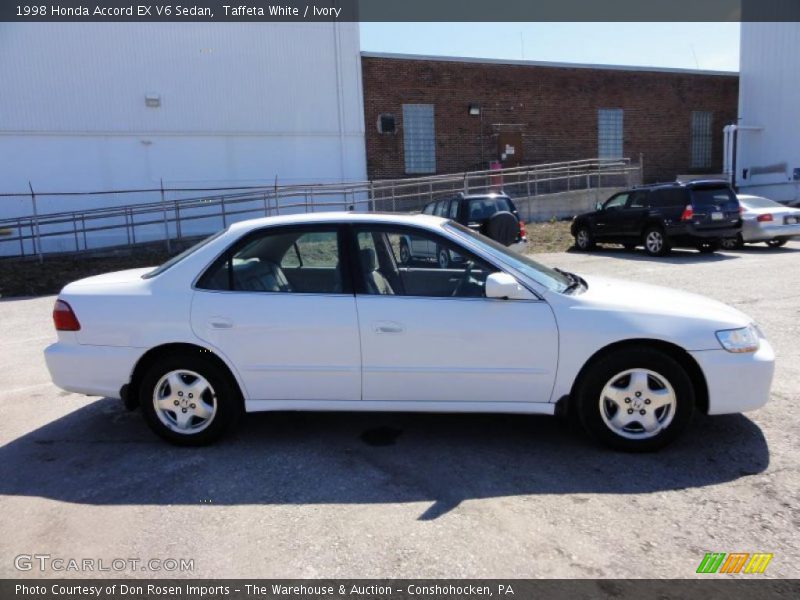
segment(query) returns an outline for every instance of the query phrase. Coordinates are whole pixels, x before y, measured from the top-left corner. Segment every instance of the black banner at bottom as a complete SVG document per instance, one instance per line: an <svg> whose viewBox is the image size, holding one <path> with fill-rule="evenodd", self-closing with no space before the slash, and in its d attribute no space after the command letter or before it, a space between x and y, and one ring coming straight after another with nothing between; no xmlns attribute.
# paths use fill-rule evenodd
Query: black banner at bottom
<svg viewBox="0 0 800 600"><path fill-rule="evenodd" d="M157 580L131 579L37 579L0 580L0 599L53 600L305 600L484 600L488 598L510 600L547 599L591 600L605 598L617 600L631 599L642 600L647 599L670 600L675 599L732 600L740 598L751 600L778 598L800 598L800 580L777 580L762 578L723 578L715 575L713 579L673 580L617 580L609 579L589 580L472 579L466 580L444 579L397 579L371 580L367 579L255 580L169 579Z"/></svg>

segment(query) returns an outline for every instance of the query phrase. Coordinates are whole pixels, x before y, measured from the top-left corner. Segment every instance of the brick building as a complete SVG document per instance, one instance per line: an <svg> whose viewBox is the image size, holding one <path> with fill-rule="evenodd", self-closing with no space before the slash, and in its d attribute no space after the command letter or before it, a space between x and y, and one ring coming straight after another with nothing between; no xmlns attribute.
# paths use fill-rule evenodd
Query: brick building
<svg viewBox="0 0 800 600"><path fill-rule="evenodd" d="M393 178L488 168L492 160L510 166L591 158L644 157L644 181L672 181L678 174L722 172L722 127L737 120L738 77L736 73L652 68L583 65L362 53L362 63L368 175L370 179Z"/></svg>

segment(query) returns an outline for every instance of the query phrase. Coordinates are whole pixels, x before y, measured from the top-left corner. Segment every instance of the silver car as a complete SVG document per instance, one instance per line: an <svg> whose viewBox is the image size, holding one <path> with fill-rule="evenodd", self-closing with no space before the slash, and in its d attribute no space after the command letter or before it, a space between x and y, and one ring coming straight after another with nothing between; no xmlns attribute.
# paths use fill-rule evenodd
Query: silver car
<svg viewBox="0 0 800 600"><path fill-rule="evenodd" d="M775 201L763 197L748 195L737 195L741 208L743 222L742 229L737 237L722 240L722 248L731 249L741 248L746 243L755 243L764 242L770 247L781 247L790 239L800 237L800 209L788 207Z"/></svg>

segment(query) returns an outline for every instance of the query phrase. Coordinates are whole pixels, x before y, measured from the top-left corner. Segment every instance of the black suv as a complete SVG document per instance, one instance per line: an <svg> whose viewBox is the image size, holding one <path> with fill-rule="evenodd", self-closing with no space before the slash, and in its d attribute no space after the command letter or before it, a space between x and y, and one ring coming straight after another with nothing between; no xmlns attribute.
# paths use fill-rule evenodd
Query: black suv
<svg viewBox="0 0 800 600"><path fill-rule="evenodd" d="M618 243L631 250L642 244L648 255L665 256L672 247L693 247L703 252L712 252L718 249L723 238L736 238L742 226L739 203L729 184L724 181L702 180L697 181L662 184L637 187L614 195L604 203L598 203L595 211L577 216L572 222L571 229L577 249L587 251L593 249L596 243Z"/></svg>
<svg viewBox="0 0 800 600"><path fill-rule="evenodd" d="M477 231L507 246L516 243L527 242L524 225L519 217L517 209L510 197L502 193L472 194L459 193L458 196L439 199L429 203L423 208L422 213L448 218Z"/></svg>

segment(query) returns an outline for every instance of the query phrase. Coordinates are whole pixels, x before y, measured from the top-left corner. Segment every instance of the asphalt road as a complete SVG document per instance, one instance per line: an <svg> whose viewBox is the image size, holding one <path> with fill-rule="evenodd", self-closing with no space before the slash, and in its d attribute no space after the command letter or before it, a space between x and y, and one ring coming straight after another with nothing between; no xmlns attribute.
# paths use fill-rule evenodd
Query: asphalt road
<svg viewBox="0 0 800 600"><path fill-rule="evenodd" d="M777 350L777 372L770 404L748 415L696 418L687 434L671 447L654 455L624 455L600 449L551 417L373 414L262 414L249 416L234 436L209 449L176 449L156 440L137 413L126 413L118 401L67 394L50 385L41 352L54 337L50 320L52 297L0 302L0 577L92 575L88 573L14 569L14 558L21 554L47 554L54 558L127 559L194 559L194 571L182 573L128 570L99 575L240 577L692 577L705 552L772 552L766 577L800 577L800 481L798 443L800 421L800 242L779 250L757 248L708 256L686 251L661 260L613 249L588 255L569 253L538 256L543 262L582 273L596 273L667 285L705 294L740 308L758 321Z"/></svg>

